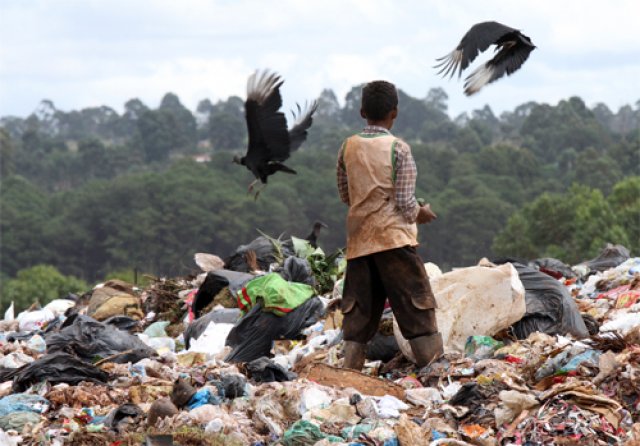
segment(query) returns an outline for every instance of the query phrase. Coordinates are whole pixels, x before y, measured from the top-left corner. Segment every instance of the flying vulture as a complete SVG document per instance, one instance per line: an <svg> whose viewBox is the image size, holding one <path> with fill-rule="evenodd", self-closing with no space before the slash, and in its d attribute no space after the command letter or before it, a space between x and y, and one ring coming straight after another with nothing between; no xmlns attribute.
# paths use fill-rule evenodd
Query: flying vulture
<svg viewBox="0 0 640 446"><path fill-rule="evenodd" d="M495 44L497 53L494 57L471 73L465 80L464 91L467 96L477 93L483 86L500 78L506 74L510 75L521 67L527 59L530 53L535 47L529 38L517 30L493 21L476 24L465 34L457 47L449 54L439 59L436 68L440 68L439 74L452 77L457 70L459 76L479 54L487 49L490 45Z"/></svg>
<svg viewBox="0 0 640 446"><path fill-rule="evenodd" d="M247 85L247 98L245 104L245 112L248 130L248 149L246 155L242 157L234 156L234 162L245 166L252 172L256 179L249 185L249 193L253 191L255 184L259 181L266 185L268 176L280 171L292 174L297 174L294 170L282 164L290 155L292 151L298 149L307 136L307 131L312 123L312 116L317 108L317 102L313 102L303 109L297 104L297 114L293 112L295 122L291 129L287 129L287 121L283 112L279 111L282 105L282 100L279 89L284 82L279 75L266 70L261 73L255 72L249 77ZM254 194L257 200L260 189Z"/></svg>

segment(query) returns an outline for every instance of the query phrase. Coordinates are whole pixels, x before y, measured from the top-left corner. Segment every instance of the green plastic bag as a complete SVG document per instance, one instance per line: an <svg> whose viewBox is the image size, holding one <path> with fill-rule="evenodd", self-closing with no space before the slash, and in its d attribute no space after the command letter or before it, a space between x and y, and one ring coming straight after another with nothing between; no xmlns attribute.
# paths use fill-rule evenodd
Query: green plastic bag
<svg viewBox="0 0 640 446"><path fill-rule="evenodd" d="M286 281L278 273L272 273L254 279L247 284L243 289L239 291L237 297L238 306L244 315L254 306L260 298L263 302L263 307L265 311L272 312L278 316L282 316L292 311L296 308L301 305L314 295L314 290L311 286L304 284Z"/></svg>
<svg viewBox="0 0 640 446"><path fill-rule="evenodd" d="M342 438L324 434L317 425L305 420L299 420L290 427L284 434L280 442L281 445L286 446L311 446L326 438L333 443L345 442Z"/></svg>
<svg viewBox="0 0 640 446"><path fill-rule="evenodd" d="M504 343L496 340L489 336L469 336L465 345L465 356L478 360L479 359L485 359L493 357L495 351L503 347Z"/></svg>

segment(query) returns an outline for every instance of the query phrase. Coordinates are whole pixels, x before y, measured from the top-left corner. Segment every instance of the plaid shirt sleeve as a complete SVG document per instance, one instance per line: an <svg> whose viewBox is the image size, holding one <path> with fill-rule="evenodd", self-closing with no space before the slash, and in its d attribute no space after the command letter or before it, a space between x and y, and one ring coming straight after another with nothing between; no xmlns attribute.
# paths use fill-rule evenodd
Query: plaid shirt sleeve
<svg viewBox="0 0 640 446"><path fill-rule="evenodd" d="M402 140L397 140L395 155L395 186L396 202L399 209L405 218L410 223L414 223L418 217L419 207L415 195L415 186L417 174L417 170L415 162L411 153L410 146Z"/></svg>
<svg viewBox="0 0 640 446"><path fill-rule="evenodd" d="M343 158L346 141L342 144L338 154L337 167L337 185L340 197L343 202L348 205L350 204L348 186L348 179L346 169Z"/></svg>

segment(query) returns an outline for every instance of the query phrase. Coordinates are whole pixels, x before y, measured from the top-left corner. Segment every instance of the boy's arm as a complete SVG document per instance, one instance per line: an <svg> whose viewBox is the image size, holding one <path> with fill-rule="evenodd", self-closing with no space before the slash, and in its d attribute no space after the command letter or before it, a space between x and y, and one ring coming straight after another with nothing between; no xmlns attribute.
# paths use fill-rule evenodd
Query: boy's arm
<svg viewBox="0 0 640 446"><path fill-rule="evenodd" d="M415 186L417 174L417 169L409 147L403 140L397 140L395 151L395 188L396 202L399 209L407 221L410 223L416 222L420 208L415 197Z"/></svg>
<svg viewBox="0 0 640 446"><path fill-rule="evenodd" d="M348 186L348 179L346 169L343 158L346 141L342 145L339 151L338 156L336 171L337 171L337 185L340 197L343 202L348 205L350 204Z"/></svg>

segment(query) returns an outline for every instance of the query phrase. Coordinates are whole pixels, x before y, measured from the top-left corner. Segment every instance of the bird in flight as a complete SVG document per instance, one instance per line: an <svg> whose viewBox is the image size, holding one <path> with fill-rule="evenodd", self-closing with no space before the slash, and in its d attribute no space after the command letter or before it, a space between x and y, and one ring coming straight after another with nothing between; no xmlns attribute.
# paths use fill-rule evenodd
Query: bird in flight
<svg viewBox="0 0 640 446"><path fill-rule="evenodd" d="M467 96L475 94L484 86L500 78L506 74L510 75L521 67L527 59L531 51L536 48L528 37L517 30L494 21L477 23L465 34L457 47L449 54L436 60L440 62L434 68L440 68L439 74L452 77L457 70L459 76L480 53L486 50L490 45L495 44L497 54L490 60L482 65L465 78L464 91Z"/></svg>
<svg viewBox="0 0 640 446"><path fill-rule="evenodd" d="M255 192L255 200L266 185L268 177L279 171L291 174L297 173L282 163L289 158L292 151L298 149L307 136L307 131L312 123L312 117L317 108L316 100L302 108L297 104L297 113L292 111L295 121L292 128L288 130L286 117L283 112L279 111L282 105L282 100L279 89L284 82L278 74L265 70L260 73L256 71L249 78L247 84L247 98L245 102L245 114L248 131L248 149L244 157L235 156L233 162L246 166L256 178L248 187L251 194L258 180L265 185Z"/></svg>

